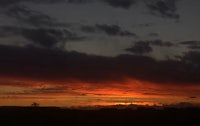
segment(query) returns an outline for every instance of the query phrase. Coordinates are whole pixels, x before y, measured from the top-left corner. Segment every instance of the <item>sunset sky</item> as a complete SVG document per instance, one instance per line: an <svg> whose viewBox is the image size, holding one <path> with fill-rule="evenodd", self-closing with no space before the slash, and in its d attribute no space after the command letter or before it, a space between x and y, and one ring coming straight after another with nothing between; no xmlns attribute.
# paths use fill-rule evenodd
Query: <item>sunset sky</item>
<svg viewBox="0 0 200 126"><path fill-rule="evenodd" d="M155 104L159 105L183 102L200 103L200 1L198 0L0 0L0 102L0 106L28 106L37 101L41 106L82 106L128 104Z"/></svg>

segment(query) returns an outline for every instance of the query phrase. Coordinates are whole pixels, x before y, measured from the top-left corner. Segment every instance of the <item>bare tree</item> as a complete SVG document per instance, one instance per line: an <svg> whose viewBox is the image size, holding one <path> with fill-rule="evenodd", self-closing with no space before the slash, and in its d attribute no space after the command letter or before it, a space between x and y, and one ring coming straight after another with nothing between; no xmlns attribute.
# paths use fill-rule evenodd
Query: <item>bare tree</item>
<svg viewBox="0 0 200 126"><path fill-rule="evenodd" d="M39 103L34 102L30 105L33 107L39 107Z"/></svg>

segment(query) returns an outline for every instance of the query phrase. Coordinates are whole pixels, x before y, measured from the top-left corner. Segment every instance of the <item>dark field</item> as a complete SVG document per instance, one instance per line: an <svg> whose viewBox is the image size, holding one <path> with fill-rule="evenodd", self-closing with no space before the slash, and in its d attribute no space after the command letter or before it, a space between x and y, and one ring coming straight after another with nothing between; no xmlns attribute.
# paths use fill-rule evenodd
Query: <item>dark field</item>
<svg viewBox="0 0 200 126"><path fill-rule="evenodd" d="M8 125L15 126L69 126L80 125L87 126L92 125L90 126L119 125L124 126L128 125L135 126L148 125L156 126L154 125L161 126L170 126L175 125L179 126L184 125L200 125L200 108L180 108L182 109L174 108L168 108L160 109L148 108L142 107L135 110L129 109L119 109L105 108L97 110L87 110L69 109L65 109L50 107L0 107L0 120L2 126Z"/></svg>

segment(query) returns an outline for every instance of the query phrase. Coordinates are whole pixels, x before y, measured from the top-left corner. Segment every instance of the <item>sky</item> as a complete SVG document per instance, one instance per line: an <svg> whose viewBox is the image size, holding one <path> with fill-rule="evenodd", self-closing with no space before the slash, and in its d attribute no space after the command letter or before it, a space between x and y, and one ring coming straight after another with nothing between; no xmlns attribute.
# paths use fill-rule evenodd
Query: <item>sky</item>
<svg viewBox="0 0 200 126"><path fill-rule="evenodd" d="M199 0L94 0L1 0L0 3L0 100L0 106L28 106L37 101L41 106L83 106L104 105L127 104L140 104L159 105L183 102L199 104L200 102L200 31Z"/></svg>

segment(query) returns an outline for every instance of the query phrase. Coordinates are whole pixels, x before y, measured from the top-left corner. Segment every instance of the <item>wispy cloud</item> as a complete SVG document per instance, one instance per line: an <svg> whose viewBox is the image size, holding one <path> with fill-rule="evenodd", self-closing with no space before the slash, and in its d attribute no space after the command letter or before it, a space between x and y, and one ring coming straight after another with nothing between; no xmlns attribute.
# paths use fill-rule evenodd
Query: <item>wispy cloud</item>
<svg viewBox="0 0 200 126"><path fill-rule="evenodd" d="M189 48L192 49L200 49L200 41L182 41L184 42L180 42L180 44L185 45Z"/></svg>
<svg viewBox="0 0 200 126"><path fill-rule="evenodd" d="M153 15L160 16L166 18L170 18L179 19L180 15L177 13L177 9L176 2L177 4L178 0L146 0L145 3L147 7L148 7L150 11Z"/></svg>
<svg viewBox="0 0 200 126"><path fill-rule="evenodd" d="M128 51L136 54L140 54L149 53L153 51L153 50L149 43L147 42L137 42L134 44L135 45L131 47L126 49L126 51Z"/></svg>
<svg viewBox="0 0 200 126"><path fill-rule="evenodd" d="M136 0L102 0L107 3L111 6L116 7L120 7L126 9L128 9L138 1Z"/></svg>
<svg viewBox="0 0 200 126"><path fill-rule="evenodd" d="M127 30L123 30L120 26L116 25L102 24L97 24L93 26L85 25L81 26L81 31L88 33L98 33L102 32L110 36L120 36L124 37L122 36L126 37L124 36L129 37L133 37L138 38L138 34L137 36L136 34L132 32Z"/></svg>

